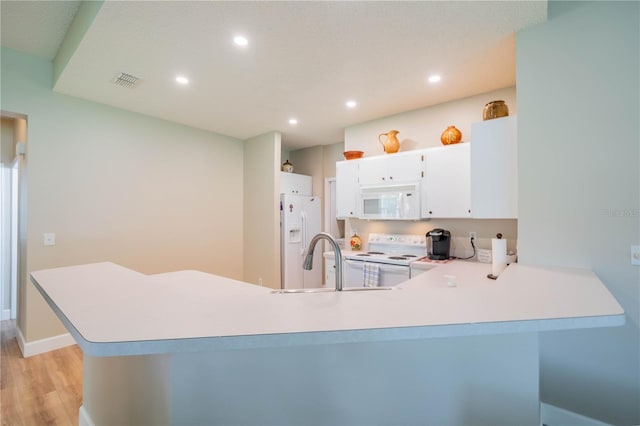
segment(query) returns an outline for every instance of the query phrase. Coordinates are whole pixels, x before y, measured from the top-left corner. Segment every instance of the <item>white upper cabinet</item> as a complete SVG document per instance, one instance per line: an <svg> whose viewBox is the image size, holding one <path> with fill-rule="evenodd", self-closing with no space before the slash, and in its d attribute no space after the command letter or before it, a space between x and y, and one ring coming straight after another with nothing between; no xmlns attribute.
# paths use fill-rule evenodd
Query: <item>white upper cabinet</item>
<svg viewBox="0 0 640 426"><path fill-rule="evenodd" d="M360 190L358 180L358 173L360 160L347 160L336 162L336 218L341 219L358 217L357 210L359 194Z"/></svg>
<svg viewBox="0 0 640 426"><path fill-rule="evenodd" d="M510 116L471 124L471 201L472 217L477 218L517 218L517 116Z"/></svg>
<svg viewBox="0 0 640 426"><path fill-rule="evenodd" d="M470 187L470 143L460 143L425 150L424 172L425 176L422 187L421 218L471 218Z"/></svg>
<svg viewBox="0 0 640 426"><path fill-rule="evenodd" d="M359 166L359 181L361 186L375 185L386 185L420 181L422 177L421 173L422 169L422 150L417 150L365 158L358 160Z"/></svg>
<svg viewBox="0 0 640 426"><path fill-rule="evenodd" d="M312 177L310 176L285 172L281 172L280 179L280 194L287 194L311 196L312 195Z"/></svg>

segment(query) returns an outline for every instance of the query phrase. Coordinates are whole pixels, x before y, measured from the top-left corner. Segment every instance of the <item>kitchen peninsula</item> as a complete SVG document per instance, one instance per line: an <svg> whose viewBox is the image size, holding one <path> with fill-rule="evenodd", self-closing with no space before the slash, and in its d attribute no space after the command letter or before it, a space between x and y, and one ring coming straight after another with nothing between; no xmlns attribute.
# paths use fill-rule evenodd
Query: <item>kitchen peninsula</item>
<svg viewBox="0 0 640 426"><path fill-rule="evenodd" d="M527 424L539 424L538 373L538 335L539 331L618 326L624 324L624 311L597 277L589 270L511 265L496 281L485 279L491 265L459 261L441 265L388 291L372 291L277 294L266 288L196 271L183 271L147 276L109 262L45 270L32 273L32 281L64 323L84 352L82 424Z"/></svg>

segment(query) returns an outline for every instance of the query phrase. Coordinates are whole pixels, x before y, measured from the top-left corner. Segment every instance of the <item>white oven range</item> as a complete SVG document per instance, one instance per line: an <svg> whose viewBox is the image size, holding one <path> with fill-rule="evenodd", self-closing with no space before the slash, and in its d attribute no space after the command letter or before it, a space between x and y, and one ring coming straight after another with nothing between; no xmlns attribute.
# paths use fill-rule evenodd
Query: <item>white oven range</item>
<svg viewBox="0 0 640 426"><path fill-rule="evenodd" d="M425 235L370 233L367 242L368 251L358 252L343 252L343 287L394 286L410 279L410 263L427 255Z"/></svg>

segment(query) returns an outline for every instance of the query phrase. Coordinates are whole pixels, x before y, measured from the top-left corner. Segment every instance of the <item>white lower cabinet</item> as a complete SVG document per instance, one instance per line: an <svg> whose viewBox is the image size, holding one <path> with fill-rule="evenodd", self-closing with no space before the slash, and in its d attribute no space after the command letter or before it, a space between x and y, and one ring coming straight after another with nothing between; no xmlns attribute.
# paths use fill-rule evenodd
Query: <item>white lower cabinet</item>
<svg viewBox="0 0 640 426"><path fill-rule="evenodd" d="M325 267L324 265L325 277L325 288L335 288L335 255L331 252L325 252L324 255L324 261Z"/></svg>
<svg viewBox="0 0 640 426"><path fill-rule="evenodd" d="M417 261L410 264L410 277L413 278L419 275L427 272L437 267L439 265L437 264L429 264L425 262L419 261Z"/></svg>
<svg viewBox="0 0 640 426"><path fill-rule="evenodd" d="M454 144L430 149L425 151L424 172L424 177L422 188L421 218L471 218L470 187L470 144L466 143Z"/></svg>

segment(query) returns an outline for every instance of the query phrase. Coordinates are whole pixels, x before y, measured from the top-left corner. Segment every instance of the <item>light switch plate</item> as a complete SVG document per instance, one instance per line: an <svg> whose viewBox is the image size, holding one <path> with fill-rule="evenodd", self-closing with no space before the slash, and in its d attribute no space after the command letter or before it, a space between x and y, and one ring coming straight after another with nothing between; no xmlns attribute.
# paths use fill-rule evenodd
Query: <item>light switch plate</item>
<svg viewBox="0 0 640 426"><path fill-rule="evenodd" d="M55 244L55 233L44 233L43 236L43 245L46 246L54 246Z"/></svg>
<svg viewBox="0 0 640 426"><path fill-rule="evenodd" d="M640 266L640 245L635 245L631 246L631 264L634 265Z"/></svg>

